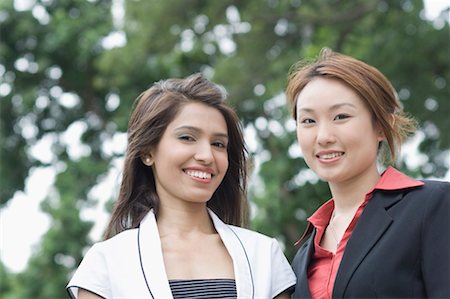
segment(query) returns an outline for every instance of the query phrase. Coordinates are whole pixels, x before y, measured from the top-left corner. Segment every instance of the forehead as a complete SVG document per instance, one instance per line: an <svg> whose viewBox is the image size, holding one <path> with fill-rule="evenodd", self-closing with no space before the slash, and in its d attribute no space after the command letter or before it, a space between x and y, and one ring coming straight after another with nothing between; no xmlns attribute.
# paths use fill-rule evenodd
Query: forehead
<svg viewBox="0 0 450 299"><path fill-rule="evenodd" d="M326 107L344 103L349 103L355 106L364 106L364 102L360 97L357 92L346 84L339 80L330 78L316 77L307 84L297 96L297 110L304 108L321 107Z"/></svg>
<svg viewBox="0 0 450 299"><path fill-rule="evenodd" d="M227 132L227 125L224 117L218 109L208 105L201 103L193 102L183 105L175 117L172 121L168 126L168 129L174 129L181 126L191 126L199 128L205 131L213 131L211 132L226 134Z"/></svg>

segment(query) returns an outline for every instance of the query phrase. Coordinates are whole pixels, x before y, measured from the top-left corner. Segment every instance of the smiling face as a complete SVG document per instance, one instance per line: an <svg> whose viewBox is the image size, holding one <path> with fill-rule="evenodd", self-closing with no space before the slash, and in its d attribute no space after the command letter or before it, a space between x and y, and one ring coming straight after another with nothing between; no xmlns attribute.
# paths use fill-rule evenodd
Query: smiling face
<svg viewBox="0 0 450 299"><path fill-rule="evenodd" d="M298 95L296 107L297 119L297 138L307 164L320 178L332 184L358 181L379 176L376 168L378 144L383 138L383 134L374 127L371 114L361 98L351 88L337 80L319 77L315 77Z"/></svg>
<svg viewBox="0 0 450 299"><path fill-rule="evenodd" d="M162 205L177 205L189 203L200 203L205 204L211 197L222 181L228 168L228 159L227 146L228 140L227 125L222 114L216 109L201 103L192 102L183 106L178 114L166 129L157 147L150 151L157 192Z"/></svg>

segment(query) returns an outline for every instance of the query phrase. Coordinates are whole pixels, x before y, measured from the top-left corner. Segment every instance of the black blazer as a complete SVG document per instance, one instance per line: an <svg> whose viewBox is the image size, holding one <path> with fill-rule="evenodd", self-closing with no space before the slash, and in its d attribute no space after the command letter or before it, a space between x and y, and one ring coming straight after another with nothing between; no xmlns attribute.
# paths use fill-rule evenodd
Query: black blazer
<svg viewBox="0 0 450 299"><path fill-rule="evenodd" d="M348 242L336 277L332 297L337 298L450 298L449 288L450 284L450 228L449 224L450 212L450 182L424 181L425 185L418 187L393 191L375 190L372 198L365 208ZM293 298L311 298L307 277L307 269L314 250L314 241L315 230L310 226L310 236L298 251L292 263L293 269L297 276L297 281Z"/></svg>

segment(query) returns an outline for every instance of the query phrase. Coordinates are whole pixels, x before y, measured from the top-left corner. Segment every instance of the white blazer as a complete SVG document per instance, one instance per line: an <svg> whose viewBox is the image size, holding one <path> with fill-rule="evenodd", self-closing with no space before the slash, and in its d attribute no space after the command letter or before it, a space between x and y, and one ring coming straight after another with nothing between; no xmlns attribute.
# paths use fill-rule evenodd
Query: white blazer
<svg viewBox="0 0 450 299"><path fill-rule="evenodd" d="M173 298L168 281L164 265L160 239L153 210L145 216L138 228L127 230L105 241L94 244L89 250L67 286L67 290L72 298L78 298L78 289L82 288L105 298ZM275 239L247 229L225 224L209 209L214 225L233 261L238 298L272 298L289 288L295 285L296 279L291 267Z"/></svg>

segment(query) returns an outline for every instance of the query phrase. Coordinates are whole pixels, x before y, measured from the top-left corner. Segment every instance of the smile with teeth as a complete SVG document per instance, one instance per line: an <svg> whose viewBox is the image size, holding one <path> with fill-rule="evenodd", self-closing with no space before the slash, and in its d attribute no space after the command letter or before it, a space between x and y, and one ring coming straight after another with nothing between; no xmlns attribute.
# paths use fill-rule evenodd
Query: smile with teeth
<svg viewBox="0 0 450 299"><path fill-rule="evenodd" d="M331 159L341 156L345 153L341 152L333 152L335 153L331 153L319 155L317 157L320 159L325 159L323 160Z"/></svg>
<svg viewBox="0 0 450 299"><path fill-rule="evenodd" d="M192 177L204 179L211 179L212 175L211 173L205 172L194 170L185 170L185 173L190 176Z"/></svg>

